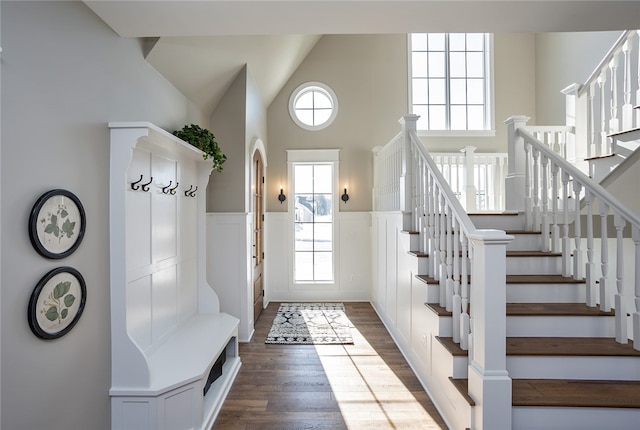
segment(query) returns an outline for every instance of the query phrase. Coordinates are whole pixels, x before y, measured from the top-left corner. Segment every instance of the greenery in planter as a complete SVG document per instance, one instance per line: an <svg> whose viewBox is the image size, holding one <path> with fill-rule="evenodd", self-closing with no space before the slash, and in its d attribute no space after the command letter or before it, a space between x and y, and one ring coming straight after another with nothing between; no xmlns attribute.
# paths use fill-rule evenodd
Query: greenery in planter
<svg viewBox="0 0 640 430"><path fill-rule="evenodd" d="M180 130L173 131L173 135L191 144L204 152L203 158L205 159L212 158L213 169L221 173L223 169L222 165L228 159L222 151L214 135L210 130L204 129L197 125L192 124L190 125L186 125Z"/></svg>

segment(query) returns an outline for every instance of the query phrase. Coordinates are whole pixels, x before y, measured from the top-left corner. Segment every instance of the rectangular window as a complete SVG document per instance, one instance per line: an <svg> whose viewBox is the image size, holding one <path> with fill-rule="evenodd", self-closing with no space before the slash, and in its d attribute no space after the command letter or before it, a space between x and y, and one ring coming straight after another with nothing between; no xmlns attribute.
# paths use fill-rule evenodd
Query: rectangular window
<svg viewBox="0 0 640 430"><path fill-rule="evenodd" d="M333 227L334 177L333 163L294 163L293 168L294 219L294 283L316 283L333 282L334 276L333 264L334 258Z"/></svg>
<svg viewBox="0 0 640 430"><path fill-rule="evenodd" d="M418 130L441 131L478 131L491 130L490 77L489 34L481 33L412 33L410 37L410 65L411 77L410 82L411 112L420 116L417 124Z"/></svg>

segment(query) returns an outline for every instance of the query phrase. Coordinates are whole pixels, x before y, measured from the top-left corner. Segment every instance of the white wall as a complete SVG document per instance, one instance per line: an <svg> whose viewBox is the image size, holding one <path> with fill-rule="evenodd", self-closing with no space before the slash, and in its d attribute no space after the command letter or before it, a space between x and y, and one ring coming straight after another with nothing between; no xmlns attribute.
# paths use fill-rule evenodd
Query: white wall
<svg viewBox="0 0 640 430"><path fill-rule="evenodd" d="M81 2L2 2L2 95L1 202L2 208L1 233L2 301L0 315L1 325L2 429L110 429L110 330L108 195L109 174L109 140L108 121L150 121L170 131L198 118L197 112L179 92L144 61L141 47L137 40L119 38ZM32 335L27 323L27 302L38 280L51 269L64 265L73 266L81 272L87 283L87 301L83 316L69 334L57 340L43 341ZM75 193L83 203L87 217L86 235L78 250L68 258L56 261L44 259L35 252L28 239L27 222L33 203L43 193L54 188L65 188Z"/></svg>
<svg viewBox="0 0 640 430"><path fill-rule="evenodd" d="M574 83L584 83L617 39L622 32L618 31L608 32L549 33L536 33L535 77L537 125L565 125L565 97L560 91Z"/></svg>

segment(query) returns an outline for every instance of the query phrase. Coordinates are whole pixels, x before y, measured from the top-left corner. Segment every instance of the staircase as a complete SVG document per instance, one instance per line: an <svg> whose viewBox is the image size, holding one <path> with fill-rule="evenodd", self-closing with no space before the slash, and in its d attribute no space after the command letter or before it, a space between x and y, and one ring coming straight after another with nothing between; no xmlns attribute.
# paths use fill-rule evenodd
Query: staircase
<svg viewBox="0 0 640 430"><path fill-rule="evenodd" d="M632 343L620 344L615 341L614 311L605 311L585 305L586 291L585 280L561 276L561 254L541 251L541 233L525 231L523 215L471 214L471 219L478 228L503 228L515 238L507 247L506 368L512 380L512 429L635 429L640 427L640 351L634 349ZM434 347L447 353L451 371L448 377L462 399L468 403L470 417L476 404L468 393L468 353L444 330L434 339L438 342ZM441 328L447 327L453 315L437 303L437 282L423 273L415 277L433 291L424 307ZM410 253L417 260L416 267L428 265L428 255L414 251ZM414 246L420 246L414 236Z"/></svg>

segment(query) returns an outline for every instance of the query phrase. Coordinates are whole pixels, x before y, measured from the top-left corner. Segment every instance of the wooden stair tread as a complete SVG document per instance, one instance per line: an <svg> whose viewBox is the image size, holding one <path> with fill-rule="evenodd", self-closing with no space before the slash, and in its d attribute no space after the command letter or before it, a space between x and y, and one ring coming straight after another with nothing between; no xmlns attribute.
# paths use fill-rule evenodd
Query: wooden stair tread
<svg viewBox="0 0 640 430"><path fill-rule="evenodd" d="M603 408L640 408L640 381L613 381L589 380L540 379L512 379L512 405L521 407L525 406L532 407L580 407ZM476 405L468 394L468 379L457 379L449 378L458 391L465 397L471 406Z"/></svg>
<svg viewBox="0 0 640 430"><path fill-rule="evenodd" d="M508 316L611 316L615 315L614 311L606 312L600 310L598 306L594 307L589 307L582 303L508 303L506 307Z"/></svg>
<svg viewBox="0 0 640 430"><path fill-rule="evenodd" d="M619 131L608 134L608 137L614 137L626 134L635 132L640 130L640 127L634 127L636 128L632 128Z"/></svg>
<svg viewBox="0 0 640 430"><path fill-rule="evenodd" d="M631 341L625 344L619 344L612 338L600 337L596 338L590 337L508 337L506 341L506 356L581 356L602 357L606 356L625 357L640 357L640 351L635 350ZM452 337L435 337L453 356L468 356L468 351L461 349L458 343L454 342Z"/></svg>
<svg viewBox="0 0 640 430"><path fill-rule="evenodd" d="M522 235L540 235L543 233L540 231L520 230L505 230L505 233L509 235L513 235L517 234Z"/></svg>
<svg viewBox="0 0 640 430"><path fill-rule="evenodd" d="M427 284L437 284L440 282L435 279L427 275L415 275L416 278L422 281Z"/></svg>
<svg viewBox="0 0 640 430"><path fill-rule="evenodd" d="M401 230L400 233L405 234L414 235L418 235L421 234L417 231L407 230Z"/></svg>
<svg viewBox="0 0 640 430"><path fill-rule="evenodd" d="M640 381L618 381L543 379L513 379L512 384L512 406L534 406L567 407L626 408L640 408Z"/></svg>
<svg viewBox="0 0 640 430"><path fill-rule="evenodd" d="M571 277L564 277L561 275L506 275L506 284L581 284L585 282L584 278L577 280ZM415 275L416 278L428 284L438 284L439 281L427 275ZM471 278L469 274L469 281Z"/></svg>
<svg viewBox="0 0 640 430"><path fill-rule="evenodd" d="M512 251L506 250L506 257L559 257L563 254L559 253L556 253L544 251L534 250L526 250Z"/></svg>
<svg viewBox="0 0 640 430"><path fill-rule="evenodd" d="M509 284L581 284L586 281L583 279L579 279L577 280L572 277L565 277L561 275L546 275L506 275L506 283Z"/></svg>
<svg viewBox="0 0 640 430"><path fill-rule="evenodd" d="M420 251L408 251L408 254L412 255L419 258L427 258L428 256L428 254Z"/></svg>
<svg viewBox="0 0 640 430"><path fill-rule="evenodd" d="M608 316L615 316L614 310L607 312L602 311L597 307L589 307L581 303L506 303L506 312L507 316ZM452 316L452 313L448 311L443 307L438 304L432 303L425 303L425 306L431 310L439 316Z"/></svg>
<svg viewBox="0 0 640 430"><path fill-rule="evenodd" d="M605 154L597 156L588 157L583 160L588 161L602 159L613 157L617 154L613 153L608 153L610 154Z"/></svg>
<svg viewBox="0 0 640 430"><path fill-rule="evenodd" d="M518 212L498 212L485 211L481 212L471 212L467 214L470 216L518 216L521 214Z"/></svg>
<svg viewBox="0 0 640 430"><path fill-rule="evenodd" d="M475 406L475 402L468 393L468 379L456 379L449 376L449 379L462 396L468 402L470 406Z"/></svg>

